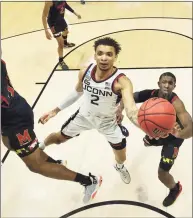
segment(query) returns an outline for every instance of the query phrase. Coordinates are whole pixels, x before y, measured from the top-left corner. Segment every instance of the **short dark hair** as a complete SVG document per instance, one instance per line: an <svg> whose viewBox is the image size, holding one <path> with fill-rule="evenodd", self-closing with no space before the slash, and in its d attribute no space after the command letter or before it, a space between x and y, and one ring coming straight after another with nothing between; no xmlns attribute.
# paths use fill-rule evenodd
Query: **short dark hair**
<svg viewBox="0 0 193 218"><path fill-rule="evenodd" d="M162 77L167 76L169 76L173 78L175 83L176 83L176 79L175 75L170 72L166 72L162 74L161 74L159 78L159 82L162 78Z"/></svg>
<svg viewBox="0 0 193 218"><path fill-rule="evenodd" d="M121 49L121 47L119 43L115 40L109 37L104 37L106 38L101 38L95 41L94 44L94 48L96 52L96 50L99 45L105 45L114 47L116 55L118 55L120 53Z"/></svg>

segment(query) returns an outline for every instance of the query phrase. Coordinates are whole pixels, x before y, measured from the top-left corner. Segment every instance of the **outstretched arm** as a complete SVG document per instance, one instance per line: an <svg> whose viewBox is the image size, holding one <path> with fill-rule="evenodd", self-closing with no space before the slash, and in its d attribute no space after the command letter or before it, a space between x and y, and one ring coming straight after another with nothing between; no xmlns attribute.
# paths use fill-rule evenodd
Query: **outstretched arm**
<svg viewBox="0 0 193 218"><path fill-rule="evenodd" d="M65 8L72 13L73 13L79 18L77 19L81 19L81 16L77 13L69 6L67 2L66 3Z"/></svg>
<svg viewBox="0 0 193 218"><path fill-rule="evenodd" d="M133 86L131 82L126 76L121 76L118 81L117 88L121 91L123 103L122 101L121 106L122 108L124 104L124 106L126 113L127 116L132 123L138 127L139 127L137 116L138 114L138 109L135 103L135 101L133 95Z"/></svg>
<svg viewBox="0 0 193 218"><path fill-rule="evenodd" d="M85 72L85 69L81 69L78 76L78 80L74 90L58 105L60 106L58 106L49 112L40 117L39 122L42 122L40 123L44 124L51 118L57 115L58 113L59 112L73 104L75 102L82 96L83 92L83 86L82 79Z"/></svg>

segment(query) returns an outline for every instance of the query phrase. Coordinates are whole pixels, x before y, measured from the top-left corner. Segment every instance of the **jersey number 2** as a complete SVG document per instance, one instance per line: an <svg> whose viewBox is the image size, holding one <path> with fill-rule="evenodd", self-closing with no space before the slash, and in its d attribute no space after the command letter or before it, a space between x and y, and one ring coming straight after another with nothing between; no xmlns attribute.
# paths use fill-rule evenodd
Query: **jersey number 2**
<svg viewBox="0 0 193 218"><path fill-rule="evenodd" d="M96 102L99 100L99 96L95 95L92 95L90 96L94 98L92 100L91 98L91 103L95 105L100 105Z"/></svg>

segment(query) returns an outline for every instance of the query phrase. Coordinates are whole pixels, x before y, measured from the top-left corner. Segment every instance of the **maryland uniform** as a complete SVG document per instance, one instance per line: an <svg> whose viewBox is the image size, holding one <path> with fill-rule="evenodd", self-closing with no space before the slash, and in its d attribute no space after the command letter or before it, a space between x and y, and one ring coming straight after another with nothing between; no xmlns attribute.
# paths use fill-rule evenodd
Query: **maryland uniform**
<svg viewBox="0 0 193 218"><path fill-rule="evenodd" d="M82 79L83 83L83 101L81 106L77 112L63 125L61 132L65 135L72 137L79 135L82 131L92 129L96 129L105 136L108 141L114 144L120 143L124 137L120 128L116 121L116 112L118 104L121 99L121 93L115 93L114 88L114 84L116 80L120 77L125 75L121 71L117 69L110 77L102 81L96 81L95 79L96 65L91 64L86 71Z"/></svg>

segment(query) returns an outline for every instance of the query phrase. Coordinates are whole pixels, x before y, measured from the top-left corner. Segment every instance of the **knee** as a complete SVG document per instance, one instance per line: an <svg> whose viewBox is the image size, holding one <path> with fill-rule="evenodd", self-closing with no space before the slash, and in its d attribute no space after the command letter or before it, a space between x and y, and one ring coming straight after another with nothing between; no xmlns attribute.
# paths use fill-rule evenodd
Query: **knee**
<svg viewBox="0 0 193 218"><path fill-rule="evenodd" d="M40 173L40 169L38 165L39 164L34 163L32 164L27 164L28 169L32 172L35 173Z"/></svg>
<svg viewBox="0 0 193 218"><path fill-rule="evenodd" d="M69 32L67 28L66 30L62 32L62 36L67 36Z"/></svg>
<svg viewBox="0 0 193 218"><path fill-rule="evenodd" d="M50 138L54 138L54 143L56 144L60 144L66 141L67 139L59 132L55 133L51 133Z"/></svg>

